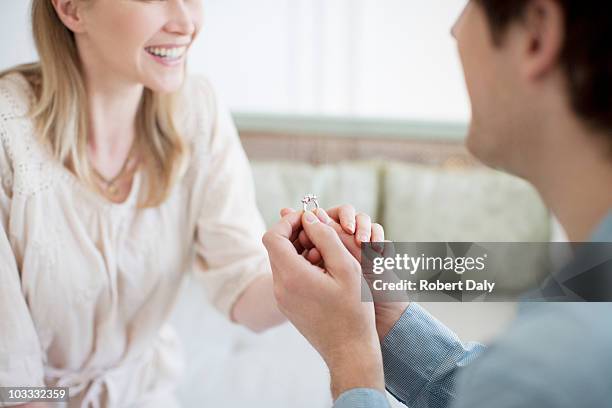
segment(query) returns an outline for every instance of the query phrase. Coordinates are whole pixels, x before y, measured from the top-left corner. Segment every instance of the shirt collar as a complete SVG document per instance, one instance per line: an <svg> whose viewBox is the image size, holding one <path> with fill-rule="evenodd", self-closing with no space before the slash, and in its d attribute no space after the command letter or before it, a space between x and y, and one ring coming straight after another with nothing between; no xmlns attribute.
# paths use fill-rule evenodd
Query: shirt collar
<svg viewBox="0 0 612 408"><path fill-rule="evenodd" d="M591 236L590 242L612 242L612 212L611 210L595 230L595 231Z"/></svg>

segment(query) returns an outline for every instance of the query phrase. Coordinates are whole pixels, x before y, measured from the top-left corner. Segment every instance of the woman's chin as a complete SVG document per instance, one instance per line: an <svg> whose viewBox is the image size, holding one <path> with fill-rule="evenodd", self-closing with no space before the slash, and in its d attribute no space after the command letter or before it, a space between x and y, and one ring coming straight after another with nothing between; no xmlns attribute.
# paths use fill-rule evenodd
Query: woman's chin
<svg viewBox="0 0 612 408"><path fill-rule="evenodd" d="M155 92L160 93L170 93L178 91L181 87L186 76L182 73L174 75L161 77L153 79L145 82L145 86Z"/></svg>

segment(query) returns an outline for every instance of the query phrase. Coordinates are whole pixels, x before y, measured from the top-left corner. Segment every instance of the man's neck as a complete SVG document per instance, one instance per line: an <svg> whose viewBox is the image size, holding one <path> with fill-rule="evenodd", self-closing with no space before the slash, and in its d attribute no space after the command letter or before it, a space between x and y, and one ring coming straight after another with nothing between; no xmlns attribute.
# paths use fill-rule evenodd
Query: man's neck
<svg viewBox="0 0 612 408"><path fill-rule="evenodd" d="M542 154L542 161L534 166L532 174L528 178L538 189L546 203L557 217L566 230L570 241L575 242L588 241L594 231L612 208L612 137L587 129L577 121L570 120L558 121L547 129L547 149Z"/></svg>

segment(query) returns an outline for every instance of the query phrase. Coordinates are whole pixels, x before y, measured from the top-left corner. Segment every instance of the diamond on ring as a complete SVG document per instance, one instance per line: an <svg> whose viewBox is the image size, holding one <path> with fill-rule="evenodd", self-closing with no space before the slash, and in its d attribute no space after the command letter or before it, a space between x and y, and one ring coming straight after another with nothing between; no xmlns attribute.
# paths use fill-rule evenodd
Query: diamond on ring
<svg viewBox="0 0 612 408"><path fill-rule="evenodd" d="M303 210L307 212L309 204L314 204L314 208L317 209L319 208L319 204L317 200L317 196L311 193L306 195L305 195L303 199L301 201L303 205Z"/></svg>

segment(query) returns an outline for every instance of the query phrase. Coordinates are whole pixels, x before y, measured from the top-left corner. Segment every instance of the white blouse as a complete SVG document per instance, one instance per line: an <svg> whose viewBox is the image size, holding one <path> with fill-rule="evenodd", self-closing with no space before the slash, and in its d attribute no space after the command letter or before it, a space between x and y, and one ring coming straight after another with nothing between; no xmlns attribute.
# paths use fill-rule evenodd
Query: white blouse
<svg viewBox="0 0 612 408"><path fill-rule="evenodd" d="M186 107L177 120L194 151L188 169L167 200L157 208L137 209L136 204L142 176L137 172L129 198L122 204L112 203L86 187L51 155L35 137L32 121L25 116L34 96L25 78L19 74L9 74L0 81L0 386L70 386L70 407L171 407L177 405L172 393L181 367L180 352L175 334L165 323L173 307L181 281L188 271L195 270L207 284L209 300L227 316L239 295L256 278L271 271L261 240L265 226L256 207L250 167L228 112L220 108L209 84L204 79L188 78L184 93Z"/></svg>

